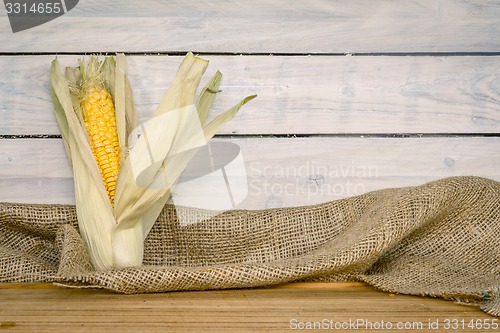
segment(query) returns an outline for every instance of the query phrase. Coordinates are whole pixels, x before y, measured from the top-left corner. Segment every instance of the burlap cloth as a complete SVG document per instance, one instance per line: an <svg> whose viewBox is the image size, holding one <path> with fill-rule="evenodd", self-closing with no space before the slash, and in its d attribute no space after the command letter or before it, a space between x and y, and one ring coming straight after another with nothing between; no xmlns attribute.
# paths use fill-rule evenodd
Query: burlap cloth
<svg viewBox="0 0 500 333"><path fill-rule="evenodd" d="M252 287L302 280L354 280L363 281L389 292L440 297L478 306L491 315L500 317L500 182L476 177L455 177L432 182L421 186L374 191L363 195L312 206L251 211L230 211L198 224L179 226L174 207L166 206L146 240L143 267L94 272L77 229L77 220L74 206L0 203L0 282L29 282L46 281L75 286L95 286L123 293L136 293Z"/></svg>

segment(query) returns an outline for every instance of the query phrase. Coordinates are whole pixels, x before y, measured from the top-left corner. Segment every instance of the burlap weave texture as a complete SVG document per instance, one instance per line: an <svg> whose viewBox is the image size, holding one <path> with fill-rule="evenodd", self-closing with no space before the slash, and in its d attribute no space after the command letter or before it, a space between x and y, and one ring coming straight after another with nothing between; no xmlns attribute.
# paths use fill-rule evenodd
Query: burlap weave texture
<svg viewBox="0 0 500 333"><path fill-rule="evenodd" d="M73 286L86 285L110 289L122 293L136 293L254 287L300 280L357 280L366 282L386 291L408 294L439 297L476 305L491 315L500 317L500 182L477 177L454 177L431 182L420 186L374 191L363 195L312 206L251 211L229 211L202 222L186 226L179 225L174 207L166 206L146 240L144 262L141 267L94 272L78 232L75 206L0 203L0 282L55 282ZM190 210L193 219L202 211Z"/></svg>

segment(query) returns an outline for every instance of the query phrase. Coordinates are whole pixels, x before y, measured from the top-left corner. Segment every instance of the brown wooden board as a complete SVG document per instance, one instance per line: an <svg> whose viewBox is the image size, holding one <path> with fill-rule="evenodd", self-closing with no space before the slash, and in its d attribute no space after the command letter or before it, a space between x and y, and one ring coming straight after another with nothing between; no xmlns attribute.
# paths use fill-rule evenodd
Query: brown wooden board
<svg viewBox="0 0 500 333"><path fill-rule="evenodd" d="M407 332L494 332L491 323L500 321L485 314L474 307L456 304L445 300L385 293L365 284L351 283L296 283L276 287L253 289L188 292L174 292L162 294L122 295L102 290L82 289L68 289L46 284L0 284L0 330L7 332L169 332L272 332L309 331L316 327L315 331L360 332ZM478 329L479 325L490 324L490 330Z"/></svg>

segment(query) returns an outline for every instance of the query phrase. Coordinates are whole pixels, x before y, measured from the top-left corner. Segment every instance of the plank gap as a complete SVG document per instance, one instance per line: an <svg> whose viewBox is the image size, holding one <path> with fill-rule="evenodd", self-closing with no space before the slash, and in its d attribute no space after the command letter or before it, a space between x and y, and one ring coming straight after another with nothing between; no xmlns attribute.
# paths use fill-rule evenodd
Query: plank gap
<svg viewBox="0 0 500 333"><path fill-rule="evenodd" d="M332 133L324 134L320 133L314 134L294 134L292 133L288 134L284 133L272 134L239 134L236 133L232 134L219 134L213 137L218 138L295 138L399 138L443 138L474 137L500 137L500 133Z"/></svg>
<svg viewBox="0 0 500 333"><path fill-rule="evenodd" d="M147 51L143 52L137 51L128 51L118 50L113 52L107 51L67 52L69 51L57 52L0 52L0 56L38 56L71 55L73 56L78 55L85 56L83 55L97 54L106 55L120 53L130 56L183 56L189 52L202 56L288 56L292 57L315 56L323 56L327 57L336 56L346 56L369 57L377 56L390 57L399 57L403 56L418 57L426 56L431 57L449 57L453 56L462 57L487 56L500 56L500 52L493 51L491 52L427 52L342 52L226 52L222 51L218 52L213 52L190 50L158 51Z"/></svg>
<svg viewBox="0 0 500 333"><path fill-rule="evenodd" d="M256 138L399 138L442 138L477 137L500 137L500 133L332 133L324 134L320 133L314 134L305 134L283 133L271 134L267 133L255 134L218 134L213 137L216 138L249 138L247 139ZM62 135L52 134L26 134L4 135L0 134L0 139L61 139Z"/></svg>

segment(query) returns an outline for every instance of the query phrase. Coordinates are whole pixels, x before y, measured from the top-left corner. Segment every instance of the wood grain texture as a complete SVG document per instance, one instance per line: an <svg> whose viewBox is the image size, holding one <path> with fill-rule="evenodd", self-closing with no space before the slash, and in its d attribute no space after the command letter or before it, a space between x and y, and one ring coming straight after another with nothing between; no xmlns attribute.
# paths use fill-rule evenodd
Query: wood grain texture
<svg viewBox="0 0 500 333"><path fill-rule="evenodd" d="M232 106L245 96L256 93L258 97L242 109L237 117L219 132L226 134L311 134L352 133L500 133L500 57L398 57L300 56L296 57L244 56L205 56L211 62L201 86L205 85L217 68L224 74L221 86L222 92L217 96L214 106L215 114ZM48 81L49 64L55 56L0 56L0 135L31 134L60 134L53 110ZM140 119L144 121L149 118L173 78L181 60L181 56L129 56L128 70ZM78 56L60 56L62 66L76 65Z"/></svg>
<svg viewBox="0 0 500 333"><path fill-rule="evenodd" d="M357 195L374 190L391 187L413 186L441 178L462 175L482 176L500 181L500 138L452 137L446 138L271 138L224 139L237 144L241 148L247 172L248 196L238 208L258 209L312 204ZM72 172L61 139L5 139L0 141L0 201L42 203L74 203Z"/></svg>
<svg viewBox="0 0 500 333"><path fill-rule="evenodd" d="M335 330L335 322L340 323L360 320L356 331L370 331L368 325L380 325L383 320L387 325L376 332L394 332L397 325L407 325L404 331L413 332L429 331L429 321L438 321L438 329L444 329L444 320L455 318L467 322L474 320L492 322L493 318L475 308L438 299L384 293L362 283L296 283L277 287L241 290L229 290L136 295L120 295L101 290L77 289L66 289L44 284L34 284L20 285L0 284L0 329L4 328L9 332L118 332L235 332L288 332L299 325L312 325L316 321L333 321L331 332ZM478 332L467 328L460 332ZM392 330L388 329L387 323L393 325ZM341 327L337 331L350 331Z"/></svg>
<svg viewBox="0 0 500 333"><path fill-rule="evenodd" d="M165 1L140 1L124 0L119 2L88 0L81 1L71 12L43 25L16 34L12 33L3 6L1 7L0 38L1 52L110 52L121 51L136 52L185 51L192 50L200 52L324 53L395 52L500 52L500 23L500 4L496 1L472 0L446 0L424 1L410 0L392 1L388 0L374 1L359 0L347 1L318 0L302 2L256 0L252 1L233 0L221 2L205 1L192 2L179 0Z"/></svg>

